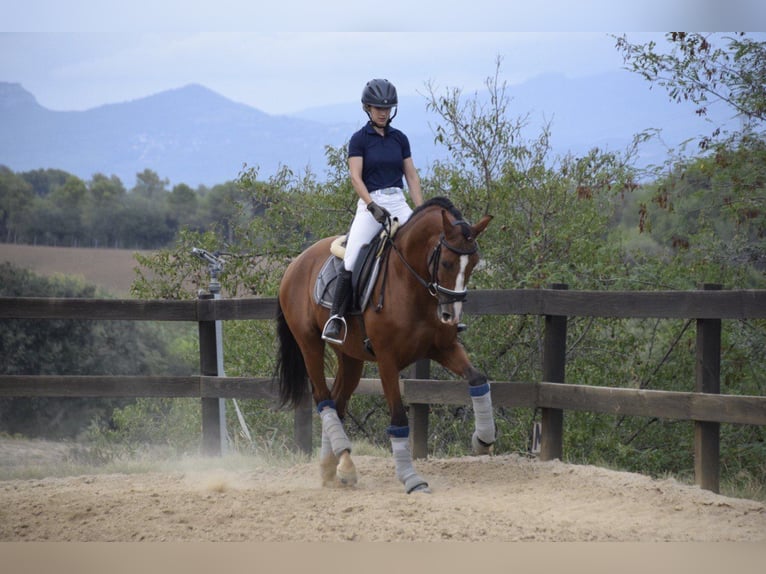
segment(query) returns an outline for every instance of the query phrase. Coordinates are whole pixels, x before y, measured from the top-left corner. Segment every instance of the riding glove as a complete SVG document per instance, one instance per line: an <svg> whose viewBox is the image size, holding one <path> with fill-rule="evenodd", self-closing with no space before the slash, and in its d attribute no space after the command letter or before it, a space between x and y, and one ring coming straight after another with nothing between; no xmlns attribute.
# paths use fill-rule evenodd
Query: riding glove
<svg viewBox="0 0 766 574"><path fill-rule="evenodd" d="M386 209L372 201L367 204L367 209L373 216L376 221L382 225L386 223L391 217L390 212Z"/></svg>

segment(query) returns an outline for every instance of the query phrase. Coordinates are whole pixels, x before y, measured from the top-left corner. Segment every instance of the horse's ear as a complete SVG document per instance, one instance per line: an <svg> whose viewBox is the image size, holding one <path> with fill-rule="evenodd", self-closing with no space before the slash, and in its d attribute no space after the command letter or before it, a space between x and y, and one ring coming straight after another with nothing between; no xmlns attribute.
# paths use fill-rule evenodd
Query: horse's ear
<svg viewBox="0 0 766 574"><path fill-rule="evenodd" d="M472 234L474 238L478 237L486 228L490 222L494 217L491 215L484 215L480 221L476 225L472 226Z"/></svg>
<svg viewBox="0 0 766 574"><path fill-rule="evenodd" d="M445 235L449 236L454 226L453 222L450 218L446 209L442 209L441 212L443 223L443 227Z"/></svg>
<svg viewBox="0 0 766 574"><path fill-rule="evenodd" d="M445 236L446 237L453 241L458 239L458 235L460 232L460 227L455 225L456 222L453 217L449 214L447 210L442 209L441 213L443 222L443 228Z"/></svg>

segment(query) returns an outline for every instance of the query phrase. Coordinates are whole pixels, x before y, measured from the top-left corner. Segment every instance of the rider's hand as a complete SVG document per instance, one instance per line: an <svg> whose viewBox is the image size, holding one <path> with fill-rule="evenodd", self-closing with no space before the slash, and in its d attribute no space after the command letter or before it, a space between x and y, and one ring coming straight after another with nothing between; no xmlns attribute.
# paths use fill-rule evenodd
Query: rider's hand
<svg viewBox="0 0 766 574"><path fill-rule="evenodd" d="M391 217L390 212L386 209L372 201L367 204L367 210L372 214L376 221L382 225L386 223Z"/></svg>

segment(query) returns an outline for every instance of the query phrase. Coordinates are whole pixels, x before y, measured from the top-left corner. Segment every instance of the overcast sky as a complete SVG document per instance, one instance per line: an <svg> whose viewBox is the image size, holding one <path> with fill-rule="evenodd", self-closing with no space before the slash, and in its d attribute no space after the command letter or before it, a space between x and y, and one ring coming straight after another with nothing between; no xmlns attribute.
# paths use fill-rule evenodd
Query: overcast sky
<svg viewBox="0 0 766 574"><path fill-rule="evenodd" d="M518 2L513 0L474 0L461 4L432 0L391 0L368 7L350 0L252 2L241 0L167 2L148 0L114 3L103 0L0 0L0 81L20 83L45 107L55 110L78 110L139 98L192 83L202 84L226 97L273 114L296 112L317 105L356 101L366 80L384 76L396 84L401 96L422 93L428 80L441 88L457 87L469 92L481 88L486 77L493 74L496 57L502 57L502 79L513 84L547 72L579 77L620 69L623 64L610 33L621 35L625 29L681 29L680 23L689 22L687 29L730 29L723 24L766 23L766 3L749 0L728 0L726 12L715 8L716 0L648 0L635 7L608 0ZM628 33L630 41L662 40L662 33ZM547 32L502 31L506 30L551 29ZM578 28L602 32L566 32Z"/></svg>
<svg viewBox="0 0 766 574"><path fill-rule="evenodd" d="M358 100L365 82L374 77L388 77L397 87L401 95L423 92L425 81L472 91L481 87L485 78L494 73L495 59L501 55L503 78L513 84L543 73L555 72L579 76L619 69L623 62L614 47L615 40L603 32L597 33L278 33L255 33L237 33L3 34L0 39L0 81L20 82L43 106L57 110L82 110L102 104L128 100L193 83L201 84L227 97L271 113L289 113L317 105Z"/></svg>

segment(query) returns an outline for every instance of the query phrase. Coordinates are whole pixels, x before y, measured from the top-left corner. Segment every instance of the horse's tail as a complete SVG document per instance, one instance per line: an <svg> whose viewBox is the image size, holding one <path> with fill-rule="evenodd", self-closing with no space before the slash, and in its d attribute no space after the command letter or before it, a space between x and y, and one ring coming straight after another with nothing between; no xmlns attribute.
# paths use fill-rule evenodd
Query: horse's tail
<svg viewBox="0 0 766 574"><path fill-rule="evenodd" d="M288 405L294 408L302 402L308 389L307 371L303 356L296 340L286 321L279 301L277 301L277 334L279 347L277 368L279 387L280 404L283 406Z"/></svg>

